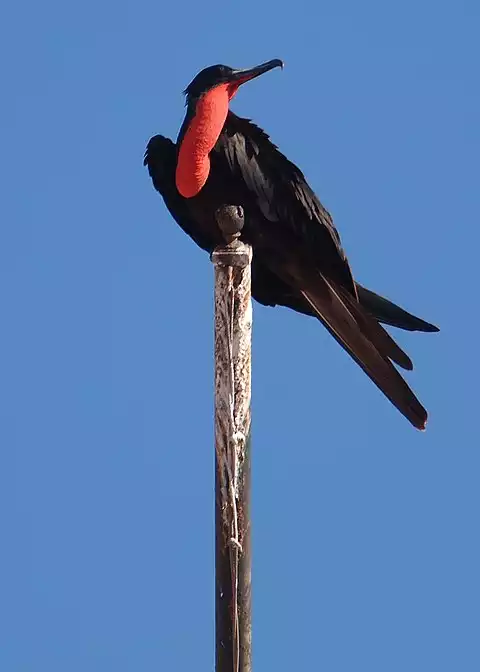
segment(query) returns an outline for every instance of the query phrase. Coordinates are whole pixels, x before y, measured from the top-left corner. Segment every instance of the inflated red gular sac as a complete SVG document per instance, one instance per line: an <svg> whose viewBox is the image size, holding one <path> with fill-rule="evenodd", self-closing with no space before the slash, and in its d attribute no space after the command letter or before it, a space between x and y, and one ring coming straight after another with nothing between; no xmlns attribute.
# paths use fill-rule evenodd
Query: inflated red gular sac
<svg viewBox="0 0 480 672"><path fill-rule="evenodd" d="M176 185L179 192L184 198L192 198L198 194L207 181L210 170L210 155L223 129L229 109L229 103L241 85L276 67L283 67L282 61L275 59L253 68L237 70L221 65L212 66L201 71L186 89L187 103L187 113L177 140L179 150L176 174Z"/></svg>

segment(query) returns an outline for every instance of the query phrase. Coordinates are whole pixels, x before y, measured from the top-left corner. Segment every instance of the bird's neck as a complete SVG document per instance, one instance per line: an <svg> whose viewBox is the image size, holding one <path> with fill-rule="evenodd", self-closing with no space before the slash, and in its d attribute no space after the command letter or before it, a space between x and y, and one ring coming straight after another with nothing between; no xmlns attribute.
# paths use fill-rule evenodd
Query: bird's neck
<svg viewBox="0 0 480 672"><path fill-rule="evenodd" d="M196 101L189 101L186 116L179 133L177 144L179 148L176 172L176 186L181 195L186 198L190 198L198 194L205 184L208 178L210 170L210 153L214 147L223 129L228 113L229 98L227 92L220 86L208 92Z"/></svg>

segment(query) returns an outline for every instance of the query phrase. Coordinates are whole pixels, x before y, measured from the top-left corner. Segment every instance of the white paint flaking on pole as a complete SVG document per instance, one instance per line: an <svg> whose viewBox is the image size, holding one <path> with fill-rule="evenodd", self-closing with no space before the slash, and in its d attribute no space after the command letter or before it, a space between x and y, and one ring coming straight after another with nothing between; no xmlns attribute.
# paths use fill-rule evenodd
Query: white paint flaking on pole
<svg viewBox="0 0 480 672"><path fill-rule="evenodd" d="M246 439L250 430L252 306L251 302L251 247L235 240L227 246L216 250L212 256L215 267L215 444L217 459L221 465L223 510L225 530L230 530L230 536L238 541L234 528L236 523L232 520L230 488L237 496L239 475L243 464Z"/></svg>

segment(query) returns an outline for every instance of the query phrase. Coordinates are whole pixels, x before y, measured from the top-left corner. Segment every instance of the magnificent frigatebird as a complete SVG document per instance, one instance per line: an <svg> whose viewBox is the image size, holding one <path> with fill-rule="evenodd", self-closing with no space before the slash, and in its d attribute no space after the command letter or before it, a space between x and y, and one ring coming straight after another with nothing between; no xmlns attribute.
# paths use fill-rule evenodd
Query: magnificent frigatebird
<svg viewBox="0 0 480 672"><path fill-rule="evenodd" d="M247 119L239 117L229 110L229 104L240 85L282 64L277 58L254 68L240 70L221 65L210 66L199 73L186 89L187 112L175 144L167 138L157 135L149 141L145 155L145 161L155 187L163 197L173 217L201 248L210 252L223 241L214 213L224 204L242 205L245 213L245 223L241 238L253 246L252 293L255 299L265 305L284 305L302 313L317 317L374 382L415 427L425 429L427 413L393 365L391 360L406 369L413 369L412 362L378 322L413 331L439 331L436 327L410 314L386 299L355 282L331 216L309 186L302 172L279 151L265 132Z"/></svg>

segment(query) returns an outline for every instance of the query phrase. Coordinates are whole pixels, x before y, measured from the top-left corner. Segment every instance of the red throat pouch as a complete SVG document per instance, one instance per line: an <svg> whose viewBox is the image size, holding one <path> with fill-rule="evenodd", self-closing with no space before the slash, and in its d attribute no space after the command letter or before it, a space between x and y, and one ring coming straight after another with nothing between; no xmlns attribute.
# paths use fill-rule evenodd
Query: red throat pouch
<svg viewBox="0 0 480 672"><path fill-rule="evenodd" d="M228 113L229 97L227 85L221 85L212 89L202 96L197 103L195 113L186 131L180 146L176 171L176 185L179 192L184 198L190 198L198 194L208 179L210 168L210 162L209 155L215 145L222 130Z"/></svg>

